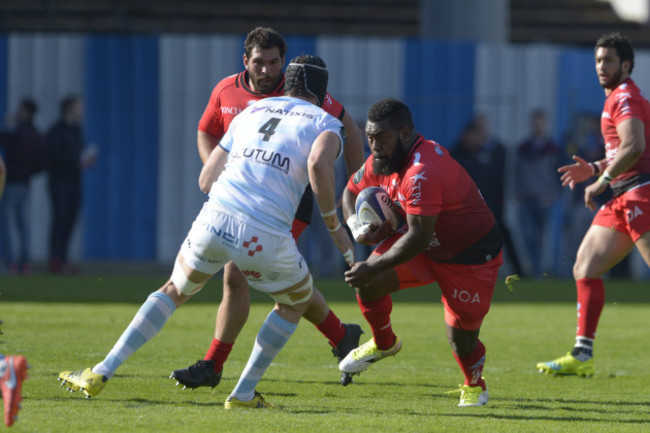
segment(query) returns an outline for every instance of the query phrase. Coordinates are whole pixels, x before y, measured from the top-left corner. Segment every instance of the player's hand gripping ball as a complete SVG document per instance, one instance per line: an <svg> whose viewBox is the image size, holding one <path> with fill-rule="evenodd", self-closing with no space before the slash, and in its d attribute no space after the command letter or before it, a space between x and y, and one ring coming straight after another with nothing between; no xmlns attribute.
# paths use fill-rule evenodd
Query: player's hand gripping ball
<svg viewBox="0 0 650 433"><path fill-rule="evenodd" d="M368 187L361 191L357 197L355 207L357 216L362 224L374 224L377 226L381 225L384 221L389 220L391 228L394 231L402 226L403 220L400 215L395 204L385 191L379 187Z"/></svg>

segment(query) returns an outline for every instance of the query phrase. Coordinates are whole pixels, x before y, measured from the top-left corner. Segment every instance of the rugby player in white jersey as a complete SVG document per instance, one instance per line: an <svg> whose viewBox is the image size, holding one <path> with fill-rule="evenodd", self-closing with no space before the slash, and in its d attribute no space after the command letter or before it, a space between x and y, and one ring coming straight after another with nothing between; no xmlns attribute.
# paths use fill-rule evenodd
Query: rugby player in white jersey
<svg viewBox="0 0 650 433"><path fill-rule="evenodd" d="M334 161L342 152L344 142L342 122L320 109L327 90L328 73L321 58L310 56L299 56L290 62L285 74L285 96L264 99L253 104L236 117L219 144L212 152L201 172L199 185L209 196L181 247L170 280L147 299L113 348L103 361L89 369L60 372L59 379L73 391L81 391L88 397L98 394L117 369L132 353L157 334L176 308L198 292L210 278L232 260L247 278L251 287L269 294L275 302L275 306L260 329L250 359L233 391L225 403L225 408L274 408L256 390L256 386L272 361L293 333L300 318L310 308L328 308L323 296L314 286L307 265L299 252L290 232L296 209L307 184L311 185L324 222L334 242L351 266L353 262L353 246L336 213Z"/></svg>

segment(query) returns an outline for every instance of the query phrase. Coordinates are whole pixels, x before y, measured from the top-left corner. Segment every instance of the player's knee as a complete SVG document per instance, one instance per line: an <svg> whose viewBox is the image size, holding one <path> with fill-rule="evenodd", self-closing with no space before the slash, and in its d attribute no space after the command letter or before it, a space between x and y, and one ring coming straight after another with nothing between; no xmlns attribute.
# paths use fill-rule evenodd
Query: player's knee
<svg viewBox="0 0 650 433"><path fill-rule="evenodd" d="M198 283L190 280L187 276L181 264L179 259L177 258L175 262L171 278L170 279L173 284L178 291L182 294L190 296L195 294L203 288L203 283Z"/></svg>
<svg viewBox="0 0 650 433"><path fill-rule="evenodd" d="M589 274L589 262L578 258L573 266L573 275L574 279L578 280L579 279L592 277Z"/></svg>

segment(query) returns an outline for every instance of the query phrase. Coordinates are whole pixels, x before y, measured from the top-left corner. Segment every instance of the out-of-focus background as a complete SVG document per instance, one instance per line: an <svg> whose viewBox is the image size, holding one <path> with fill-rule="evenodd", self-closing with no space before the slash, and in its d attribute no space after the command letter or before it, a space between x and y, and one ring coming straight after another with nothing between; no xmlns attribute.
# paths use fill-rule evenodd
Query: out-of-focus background
<svg viewBox="0 0 650 433"><path fill-rule="evenodd" d="M201 165L196 148L197 125L214 85L223 78L242 70L243 42L248 31L257 26L270 26L283 33L289 45L287 59L305 52L324 57L330 72L329 91L363 127L368 106L380 99L395 96L410 105L418 132L452 150L458 149L469 124L478 117L488 137L505 145L506 165L493 173L495 177L505 173L503 220L512 235L514 249L506 250L505 274L516 272L535 278L547 275L569 279L577 247L592 217L582 204L582 190L561 189L555 173L537 179L541 190L549 193L545 209L539 212L526 206L516 168L520 146L531 134L531 117L535 111L544 115L548 138L558 146L557 167L576 153L595 160L602 148L597 126L605 97L594 72L593 45L601 34L618 29L631 38L637 54L633 78L641 89L650 90L650 29L648 25L649 0L400 0L182 0L1 0L0 5L0 119L9 118L24 98L32 98L39 106L33 123L44 134L59 117L59 101L69 94L79 95L86 109L82 125L87 145L97 146L96 164L84 171L81 215L73 234L69 258L81 272L96 265L124 267L170 266L205 197L196 184ZM49 231L51 211L45 171L32 177L28 231L33 272L47 272ZM298 244L316 276L339 275L344 265L317 216ZM614 276L648 278L648 268L635 253L612 272ZM338 180L341 190L346 181L342 165ZM3 263L1 271L10 272L9 263Z"/></svg>

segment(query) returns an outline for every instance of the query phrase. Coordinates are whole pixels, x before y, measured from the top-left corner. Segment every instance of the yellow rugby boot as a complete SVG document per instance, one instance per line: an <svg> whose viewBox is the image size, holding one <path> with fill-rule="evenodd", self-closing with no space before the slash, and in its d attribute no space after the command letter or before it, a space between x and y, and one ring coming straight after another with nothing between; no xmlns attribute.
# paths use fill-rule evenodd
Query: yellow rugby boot
<svg viewBox="0 0 650 433"><path fill-rule="evenodd" d="M256 390L254 396L250 401L241 401L232 396L229 396L224 404L225 409L229 410L237 408L250 409L274 409L279 408L271 403L266 401Z"/></svg>
<svg viewBox="0 0 650 433"><path fill-rule="evenodd" d="M367 370L370 365L385 358L396 355L400 350L402 344L400 338L396 336L396 339L392 347L386 350L381 350L377 348L374 338L353 350L339 363L339 370L346 373L357 373Z"/></svg>
<svg viewBox="0 0 650 433"><path fill-rule="evenodd" d="M558 376L575 375L583 377L590 377L594 375L595 369L594 359L592 358L586 361L581 361L576 358L569 352L564 356L551 361L537 363L536 367L541 374L546 374L554 376Z"/></svg>
<svg viewBox="0 0 650 433"><path fill-rule="evenodd" d="M93 397L103 390L108 379L102 375L93 373L90 368L85 368L87 369L76 371L64 371L60 373L58 379L61 383L61 386L67 385L69 392L80 391L88 398Z"/></svg>

